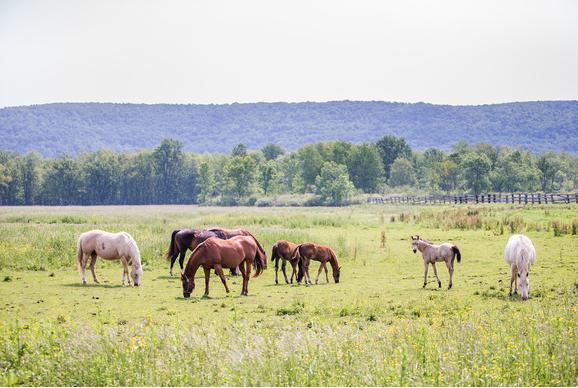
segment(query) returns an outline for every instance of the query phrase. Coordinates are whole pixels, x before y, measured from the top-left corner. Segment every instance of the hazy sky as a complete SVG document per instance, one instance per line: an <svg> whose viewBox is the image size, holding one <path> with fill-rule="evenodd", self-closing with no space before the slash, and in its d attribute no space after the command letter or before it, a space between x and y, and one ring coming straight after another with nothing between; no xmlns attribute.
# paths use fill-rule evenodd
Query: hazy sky
<svg viewBox="0 0 578 388"><path fill-rule="evenodd" d="M504 1L359 1L294 1L248 1L42 0L0 0L0 107L54 102L217 103L271 101L375 100L461 104L473 104L515 101L578 99L578 1Z"/></svg>

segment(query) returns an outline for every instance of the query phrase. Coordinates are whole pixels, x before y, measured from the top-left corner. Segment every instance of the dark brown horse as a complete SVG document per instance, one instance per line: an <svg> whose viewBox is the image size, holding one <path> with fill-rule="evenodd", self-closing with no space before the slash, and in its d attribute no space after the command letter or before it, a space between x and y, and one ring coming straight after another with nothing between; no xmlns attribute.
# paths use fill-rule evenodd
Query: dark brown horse
<svg viewBox="0 0 578 388"><path fill-rule="evenodd" d="M294 259L299 259L299 271L297 277L297 281L300 282L305 276L305 283L313 284L312 283L309 273L310 260L321 261L316 280L317 285L322 269L325 269L326 279L328 283L328 270L326 265L328 261L332 267L332 271L335 283L339 283L341 267L338 262L335 254L331 248L327 246L323 246L312 243L306 243L298 246L294 254Z"/></svg>
<svg viewBox="0 0 578 388"><path fill-rule="evenodd" d="M243 277L243 286L241 295L248 295L248 284L252 266L255 265L255 273L253 277L259 276L263 270L267 268L267 258L260 250L256 239L251 236L236 236L226 240L212 237L199 244L190 256L185 269L181 274L181 278L183 289L183 296L188 299L195 287L195 275L199 267L203 267L205 274L205 292L204 296L208 296L209 292L209 281L211 269L215 270L223 282L226 292L230 292L223 272L223 268L232 268L239 267Z"/></svg>
<svg viewBox="0 0 578 388"><path fill-rule="evenodd" d="M166 254L167 260L170 260L170 274L173 275L173 267L177 257L179 256L179 263L182 273L183 269L184 259L188 248L192 251L201 243L211 237L215 237L226 240L232 237L241 235L254 237L250 232L241 229L231 230L219 228L214 228L207 230L186 229L180 230L174 230L171 235L171 240L169 248ZM236 268L231 269L231 274L236 275L239 273ZM257 242L258 246L266 257L265 252L261 245Z"/></svg>
<svg viewBox="0 0 578 388"><path fill-rule="evenodd" d="M282 267L281 267L286 283L289 284L289 281L286 272L286 262L289 261L292 266L291 284L295 275L297 278L297 273L296 271L299 260L298 258L294 258L294 254L296 249L299 245L283 240L279 240L273 245L272 250L271 261L275 260L275 283L278 284L278 269L279 259L283 260L282 261Z"/></svg>

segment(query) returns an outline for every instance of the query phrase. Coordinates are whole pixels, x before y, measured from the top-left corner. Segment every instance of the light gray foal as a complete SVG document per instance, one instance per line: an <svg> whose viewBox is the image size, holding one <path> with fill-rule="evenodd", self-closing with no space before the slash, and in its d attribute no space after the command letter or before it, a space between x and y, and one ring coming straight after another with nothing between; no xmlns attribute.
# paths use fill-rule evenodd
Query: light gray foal
<svg viewBox="0 0 578 388"><path fill-rule="evenodd" d="M444 243L440 245L435 245L428 241L422 239L417 235L415 236L411 236L412 242L412 247L414 254L419 250L422 254L424 265L424 282L423 287L425 288L427 284L428 270L428 265L431 264L434 270L434 273L438 282L439 289L441 286L441 282L439 278L435 264L437 262L445 261L447 267L449 272L449 284L448 289L452 288L452 283L454 268L453 264L456 256L459 263L461 260L461 254L457 246L449 243Z"/></svg>

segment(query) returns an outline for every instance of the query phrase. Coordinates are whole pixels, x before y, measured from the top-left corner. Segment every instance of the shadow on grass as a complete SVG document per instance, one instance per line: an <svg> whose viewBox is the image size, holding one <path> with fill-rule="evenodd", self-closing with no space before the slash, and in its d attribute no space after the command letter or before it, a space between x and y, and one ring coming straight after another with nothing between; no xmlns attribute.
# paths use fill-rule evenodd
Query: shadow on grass
<svg viewBox="0 0 578 388"><path fill-rule="evenodd" d="M139 287L127 286L123 286L120 284L107 284L99 283L101 284L92 283L88 283L84 285L81 283L67 283L62 285L65 287L82 288L104 288L108 289L117 288L137 288Z"/></svg>

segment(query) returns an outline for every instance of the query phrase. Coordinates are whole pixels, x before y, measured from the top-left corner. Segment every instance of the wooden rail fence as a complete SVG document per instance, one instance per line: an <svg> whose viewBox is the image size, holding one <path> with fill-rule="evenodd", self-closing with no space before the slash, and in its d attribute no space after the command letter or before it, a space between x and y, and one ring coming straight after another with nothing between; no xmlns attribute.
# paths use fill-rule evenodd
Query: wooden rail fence
<svg viewBox="0 0 578 388"><path fill-rule="evenodd" d="M368 203L395 204L489 204L494 203L527 204L561 204L578 203L578 193L488 193L477 195L468 194L460 195L437 195L415 196L392 196L368 197Z"/></svg>

